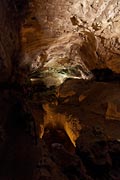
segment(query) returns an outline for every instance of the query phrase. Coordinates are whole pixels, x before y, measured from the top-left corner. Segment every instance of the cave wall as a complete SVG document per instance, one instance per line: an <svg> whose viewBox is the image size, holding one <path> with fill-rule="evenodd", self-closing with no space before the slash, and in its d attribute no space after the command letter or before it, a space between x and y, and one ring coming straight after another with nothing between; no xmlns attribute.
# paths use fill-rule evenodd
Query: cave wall
<svg viewBox="0 0 120 180"><path fill-rule="evenodd" d="M22 39L22 49L25 54L27 60L32 62L36 53L41 56L43 61L48 60L45 56L54 58L58 60L58 59L64 51L67 58L59 59L61 64L68 62L68 65L70 65L68 60L71 58L73 63L80 61L80 63L85 63L90 70L96 68L96 63L98 64L97 68L102 68L107 67L118 73L120 72L119 49L119 33L118 28L119 22L119 2L116 0L99 1L76 0L71 1L57 0L52 1L48 0L33 0L34 3L31 3L30 13L27 17L22 25L21 31ZM22 114L24 110L19 108L19 101L16 97L17 92L20 96L20 88L18 91L9 85L6 87L0 86L0 158L1 162L0 173L0 179L8 179L12 178L20 180L23 179L72 179L92 179L89 177L85 177L86 173L83 168L79 168L82 166L79 158L70 154L62 147L57 143L51 144L53 149L52 159L43 141L34 148L33 137L22 133L19 122L24 121ZM59 92L58 102L47 104L43 99L43 108L45 112L44 120L46 127L49 120L52 125L58 126L57 125L60 119L65 121L61 123L73 143L79 135L82 126L97 125L97 119L98 121L98 125L108 128L108 122L111 118L115 121L120 119L120 113L117 109L119 108L119 86L114 87L114 84L109 86L103 83L101 87L100 85L92 82L90 88L85 81L85 87L77 82L73 86L73 82L69 81L68 82L66 91L63 91L63 95ZM16 0L12 1L8 0L2 0L0 3L0 82L5 82L12 76L20 48L20 41L19 37L21 21L21 14L22 6L25 2L25 0ZM29 86L24 95L27 108L33 113L33 117L36 121L39 129L39 122L43 112L38 112L36 106L40 110L41 97L45 95L45 93L41 96L36 93L36 96L30 97L30 105L29 102L29 98L26 100L29 95ZM108 134L112 136L113 129L115 129L115 138L119 137L118 123L114 123L114 127L110 126L111 131ZM110 27L113 27L112 31L107 27L105 21L111 22ZM99 130L94 132L99 136ZM78 150L81 151L81 147L78 146ZM34 177L32 177L32 171L34 171ZM113 9L115 13L110 14ZM114 23L110 19L112 16ZM77 114L80 118L75 118ZM85 133L89 135L87 129ZM99 150L103 153L103 148ZM105 125L101 123L106 121ZM12 126L11 122L15 125L17 126ZM84 133L82 137L86 137ZM91 151L91 147L87 146ZM82 176L80 171L83 171ZM95 14L97 18L94 19ZM104 167L104 162L103 164L102 170ZM114 8L111 6L114 4ZM98 24L95 22L101 22ZM88 29L91 31L88 33Z"/></svg>
<svg viewBox="0 0 120 180"><path fill-rule="evenodd" d="M14 70L13 71L16 62L15 62L17 57L18 59L18 55L20 48L20 26L22 19L22 15L23 5L24 7L26 3L22 0L20 3L18 0L11 1L7 0L3 0L1 1L0 2L0 82L3 82L9 79Z"/></svg>
<svg viewBox="0 0 120 180"><path fill-rule="evenodd" d="M1 0L0 3L0 159L2 156L2 150L4 146L6 139L11 135L9 131L11 124L10 126L11 120L11 114L14 113L14 107L16 106L15 103L18 102L15 92L15 91L12 80L17 64L17 60L19 59L20 47L20 26L23 19L23 5L25 8L26 2L24 5L24 0L20 1L16 0L11 1L9 0Z"/></svg>
<svg viewBox="0 0 120 180"><path fill-rule="evenodd" d="M112 1L112 0L103 1L99 0L98 1L92 0L89 1L85 0L72 0L74 1L69 0L65 1L66 0L60 0L62 1L56 0L53 1L45 0L43 4L42 0L35 0L31 2L33 2L35 10L36 10L35 13L36 17L41 25L42 28L47 32L52 33L52 35L56 35L55 34L59 35L65 32L70 32L72 29L72 31L77 30L77 25L80 25L80 28L87 29L87 28L93 31L95 31L95 34L100 34L104 35L108 38L109 36L113 37L114 36L119 35L119 1L117 0ZM112 20L110 19L113 18Z"/></svg>
<svg viewBox="0 0 120 180"><path fill-rule="evenodd" d="M22 24L21 32L22 38L23 51L25 55L23 64L32 63L36 58L36 56L41 54L41 50L44 55L45 53L49 56L47 53L51 47L58 47L53 49L62 55L63 48L66 54L69 52L65 48L72 43L71 37L78 35L76 39L82 41L78 48L79 54L79 59L82 59L82 62L90 69L95 69L108 68L117 73L120 73L120 48L119 50L120 42L120 35L119 31L120 17L120 11L119 1L117 0L112 1L112 0L103 1L99 0L98 1L90 0L92 1L82 0L78 0L70 1L72 0L63 1L65 0L60 1L56 0L52 1L46 0L44 2L41 0L31 0L30 7L29 16L26 18L25 23ZM43 61L48 61L50 60L45 58ZM72 46L76 46L76 42ZM59 58L56 54L56 58L59 59Z"/></svg>

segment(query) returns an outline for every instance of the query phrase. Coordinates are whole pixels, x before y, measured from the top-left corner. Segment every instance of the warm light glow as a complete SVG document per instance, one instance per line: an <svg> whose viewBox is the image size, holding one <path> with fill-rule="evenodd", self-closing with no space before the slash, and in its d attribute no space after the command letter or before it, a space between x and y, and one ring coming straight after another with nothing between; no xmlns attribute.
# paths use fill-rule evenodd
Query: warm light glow
<svg viewBox="0 0 120 180"><path fill-rule="evenodd" d="M48 127L51 126L49 127L64 129L66 133L70 139L73 145L76 146L75 143L76 140L79 136L81 128L81 125L79 123L79 119L75 119L75 118L69 115L63 114L57 112L52 109L49 104L43 104L43 107L46 113L45 112L44 121L44 128ZM40 135L42 138L43 134L43 127L41 128L42 130L42 134ZM74 125L73 123L74 121Z"/></svg>

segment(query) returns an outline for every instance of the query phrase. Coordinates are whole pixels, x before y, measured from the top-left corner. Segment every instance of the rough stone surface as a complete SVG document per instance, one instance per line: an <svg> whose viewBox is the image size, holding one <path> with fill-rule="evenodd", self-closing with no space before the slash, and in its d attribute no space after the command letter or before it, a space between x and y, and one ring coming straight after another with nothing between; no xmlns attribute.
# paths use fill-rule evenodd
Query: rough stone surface
<svg viewBox="0 0 120 180"><path fill-rule="evenodd" d="M19 37L19 23L16 21L20 21L16 19L18 16L15 8L15 4L13 2L11 3L6 0L0 2L0 81L7 81L10 76L12 72L15 59L17 56L18 51L20 46Z"/></svg>
<svg viewBox="0 0 120 180"><path fill-rule="evenodd" d="M87 130L87 128L81 131L81 135L77 140L76 145L77 145L76 149L77 153L81 158L86 166L86 169L90 171L89 172L93 178L98 179L118 179L120 178L120 174L114 171L118 171L119 167L119 165L117 166L115 165L117 158L114 162L115 153L116 154L118 155L120 152L119 150L117 151L116 146L119 149L119 144L120 146L119 142L112 140L114 141L110 141L107 136L103 133L101 129L93 128L92 129L88 128ZM112 148L116 150L112 150ZM110 145L112 144L113 146ZM113 151L113 155L112 153Z"/></svg>
<svg viewBox="0 0 120 180"><path fill-rule="evenodd" d="M21 45L20 34L21 24L23 21L26 15L26 10L28 7L28 0L20 0L22 1L14 0L13 1L7 0L3 0L1 1L0 2L0 82L5 82L3 81L11 80L11 76L12 78L17 70L16 71L16 67L18 66L18 61L20 58ZM14 79L15 81L15 76Z"/></svg>
<svg viewBox="0 0 120 180"><path fill-rule="evenodd" d="M31 179L36 180L60 180L116 180L120 180L120 127L119 129L120 117L119 102L120 92L119 76L120 70L120 13L120 4L118 0L100 0L96 1L92 0L66 0L55 0L51 2L50 0L30 0L27 16L21 17L21 12L24 8L25 2L24 0L19 1L1 0L0 6L0 82L4 82L9 79L13 74L17 74L17 76L7 83L0 84L0 160L0 180L8 180L12 179L23 180ZM20 48L20 44L19 37L21 40L21 49L22 53L16 68L16 61L17 53ZM21 18L24 18L20 28ZM51 87L57 84L57 88ZM95 77L91 78L93 73ZM43 77L43 82L40 81ZM15 78L17 83L14 83ZM48 85L47 88L44 84Z"/></svg>
<svg viewBox="0 0 120 180"><path fill-rule="evenodd" d="M114 0L100 1L102 0L94 1L86 1L79 0L69 1L71 0L63 1L65 0L60 1L56 0L52 2L46 1L42 2L41 0L37 1L33 0L30 4L30 11L29 16L26 20L21 31L23 43L23 50L25 53L23 64L27 64L31 65L34 60L36 56L40 56L45 53L48 57L52 56L54 51L57 51L56 56L59 60L61 54L62 58L61 60L64 64L63 55L63 48L66 54L68 53L67 46L71 46L72 38L67 39L71 33L73 37L77 33L81 36L76 39L81 43L74 42L76 43L71 47L79 52L79 59L81 59L81 63L85 63L88 69L103 68L107 67L111 69L116 73L120 73L120 50L119 48L120 44L119 39L120 35L119 31L120 11L119 7L120 7L118 0ZM42 57L38 66L41 65L42 62L49 61L49 58L47 59ZM75 52L71 53L74 57ZM53 50L51 53L50 50Z"/></svg>

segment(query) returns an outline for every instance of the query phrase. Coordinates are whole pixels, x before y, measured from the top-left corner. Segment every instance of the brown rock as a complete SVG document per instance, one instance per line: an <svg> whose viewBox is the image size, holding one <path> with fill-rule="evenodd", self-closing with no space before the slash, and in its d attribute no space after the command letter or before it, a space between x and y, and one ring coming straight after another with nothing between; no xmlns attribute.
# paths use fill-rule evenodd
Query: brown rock
<svg viewBox="0 0 120 180"><path fill-rule="evenodd" d="M120 105L118 101L113 101L115 102L108 102L108 105L106 113L106 119L111 120L109 119L114 120L120 120L120 110L119 112L120 108Z"/></svg>

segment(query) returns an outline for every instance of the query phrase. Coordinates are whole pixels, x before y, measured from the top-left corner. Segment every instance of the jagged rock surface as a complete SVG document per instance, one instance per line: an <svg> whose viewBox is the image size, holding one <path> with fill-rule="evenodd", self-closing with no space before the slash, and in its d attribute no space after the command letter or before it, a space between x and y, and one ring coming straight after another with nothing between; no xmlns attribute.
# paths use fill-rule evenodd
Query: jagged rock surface
<svg viewBox="0 0 120 180"><path fill-rule="evenodd" d="M38 1L32 1L30 4L30 9L29 16L26 20L21 31L23 41L23 50L25 53L23 64L29 64L30 67L32 63L35 64L34 61L39 55L40 58L36 68L37 68L47 62L51 59L59 59L65 65L64 59L66 58L71 59L71 54L73 57L77 54L74 51L78 51L77 56L81 60L81 64L85 64L89 70L97 68L108 68L117 73L120 73L120 48L119 50L120 42L119 24L120 18L119 0L113 0L101 1L102 0L94 1L86 1L79 0L69 1L71 0L65 1L63 0L59 2L58 0L53 1L52 3L48 1L44 1L44 3L40 0ZM72 43L72 35L73 37L78 33L79 35L73 45ZM73 52L68 55L68 48L73 49ZM63 54L63 48L64 50L64 57Z"/></svg>
<svg viewBox="0 0 120 180"><path fill-rule="evenodd" d="M108 180L119 180L120 176L119 172L120 168L120 133L119 122L120 118L119 101L120 94L119 92L120 86L119 82L120 64L120 13L120 4L119 0L100 0L96 1L92 0L66 0L56 0L52 1L46 0L31 0L28 9L27 14L20 28L19 13L26 1L17 1L1 0L0 5L0 81L4 82L10 78L12 73L19 75L11 79L16 83L1 84L0 89L1 96L0 100L0 160L1 164L0 169L0 179L3 180L15 179L20 180L32 179L37 180L53 179L74 180L97 180L101 179ZM35 84L30 82L30 73L38 70L37 78L43 71L43 78L45 82L54 85L59 80L62 85L56 88L47 89L39 80ZM22 54L19 59L18 69L14 68L16 64L17 53L20 48L20 39L21 37L21 46ZM67 78L80 77L78 78L87 79L83 81L78 79L62 81ZM49 77L54 74L55 83L49 82ZM95 75L95 79L87 81L92 75L91 70ZM108 73L98 73L102 69L106 69ZM104 133L99 132L99 127L103 129ZM108 75L109 68L113 74ZM95 167L97 174L93 171ZM75 67L71 70L69 67ZM118 77L116 74L112 72L118 73ZM48 143L49 137L51 141Z"/></svg>
<svg viewBox="0 0 120 180"><path fill-rule="evenodd" d="M9 79L11 75L15 69L14 68L16 65L17 64L16 59L19 57L18 54L20 50L20 27L22 16L21 18L22 7L25 5L21 5L17 0L15 0L11 2L8 0L3 0L5 1L0 1L0 83L1 81L3 82Z"/></svg>
<svg viewBox="0 0 120 180"><path fill-rule="evenodd" d="M76 149L77 153L83 161L89 173L92 177L94 179L98 179L96 180L103 179L111 179L113 180L118 179L120 178L119 169L119 157L117 161L117 159L115 155L116 154L119 156L120 151L119 150L120 143L118 141L112 140L112 141L108 139L108 137L103 133L101 129L95 128L88 128L81 130L81 136L78 138L76 143L77 147ZM118 150L116 148L117 146ZM112 147L111 145L112 143Z"/></svg>

